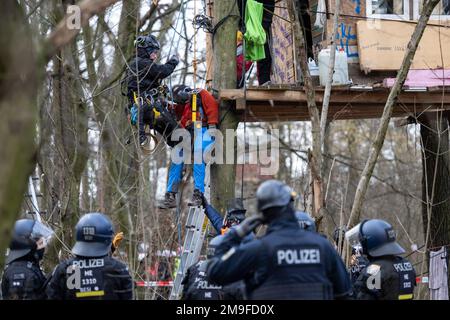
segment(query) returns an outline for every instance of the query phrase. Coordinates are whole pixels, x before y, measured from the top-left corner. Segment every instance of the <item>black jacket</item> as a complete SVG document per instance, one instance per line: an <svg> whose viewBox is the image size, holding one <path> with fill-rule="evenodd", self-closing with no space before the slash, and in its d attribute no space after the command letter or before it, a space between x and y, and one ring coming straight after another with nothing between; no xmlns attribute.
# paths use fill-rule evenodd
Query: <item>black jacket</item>
<svg viewBox="0 0 450 320"><path fill-rule="evenodd" d="M407 260L399 256L382 256L384 257L371 258L368 266L362 271L355 284L355 294L357 299L362 300L409 300L413 298L414 288L416 284L416 273L411 263Z"/></svg>
<svg viewBox="0 0 450 320"><path fill-rule="evenodd" d="M6 266L2 279L1 289L3 299L8 300L39 300L46 299L45 289L44 286L46 282L46 278L39 266L38 262L29 260L16 260Z"/></svg>
<svg viewBox="0 0 450 320"><path fill-rule="evenodd" d="M223 285L243 279L246 283L247 292L249 299L329 299L347 297L351 292L351 285L349 276L342 260L329 242L318 234L302 230L292 213L292 217L279 219L270 223L265 236L260 239L255 239L243 244L232 229L227 233L223 242L216 250L217 256L210 260L207 270L210 280Z"/></svg>
<svg viewBox="0 0 450 320"><path fill-rule="evenodd" d="M174 70L178 63L177 59L172 59L164 64L159 64L150 59L148 55L143 53L138 53L140 54L129 62L128 65L131 70L128 70L126 78L128 90L128 95L131 99L133 91L137 92L139 87L139 91L141 94L154 88L157 88L160 84L161 80L169 76Z"/></svg>
<svg viewBox="0 0 450 320"><path fill-rule="evenodd" d="M105 257L93 258L75 257L59 264L55 269L46 291L49 299L60 300L76 300L80 299L101 300L131 300L133 296L133 286L131 277L129 273L128 268L125 264L109 256L103 256Z"/></svg>

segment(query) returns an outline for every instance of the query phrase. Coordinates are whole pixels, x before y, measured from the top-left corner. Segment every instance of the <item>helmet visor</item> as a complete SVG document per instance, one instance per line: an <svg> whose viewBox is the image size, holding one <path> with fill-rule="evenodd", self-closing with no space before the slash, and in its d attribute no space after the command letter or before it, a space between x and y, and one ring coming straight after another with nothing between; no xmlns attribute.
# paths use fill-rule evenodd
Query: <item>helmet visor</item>
<svg viewBox="0 0 450 320"><path fill-rule="evenodd" d="M37 248L38 250L44 248L49 244L53 237L54 233L54 231L49 227L38 221L36 221L34 225L30 235L32 239L36 240Z"/></svg>
<svg viewBox="0 0 450 320"><path fill-rule="evenodd" d="M361 223L358 224L351 229L345 233L345 238L350 245L351 246L353 247L359 245L360 243L360 227Z"/></svg>

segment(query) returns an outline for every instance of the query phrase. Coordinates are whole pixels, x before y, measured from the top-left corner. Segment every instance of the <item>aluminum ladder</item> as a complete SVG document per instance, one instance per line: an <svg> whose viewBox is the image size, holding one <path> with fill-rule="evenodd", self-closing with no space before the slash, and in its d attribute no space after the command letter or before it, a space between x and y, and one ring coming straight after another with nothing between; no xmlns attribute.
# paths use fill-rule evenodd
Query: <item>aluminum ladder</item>
<svg viewBox="0 0 450 320"><path fill-rule="evenodd" d="M200 206L196 207L190 206L189 209L185 225L186 231L184 242L181 253L180 259L180 263L173 282L173 285L169 299L172 300L179 300L183 287L181 283L189 267L190 267L198 261L205 237L208 221L203 208ZM210 164L206 165L205 184L205 196L209 201L210 185Z"/></svg>

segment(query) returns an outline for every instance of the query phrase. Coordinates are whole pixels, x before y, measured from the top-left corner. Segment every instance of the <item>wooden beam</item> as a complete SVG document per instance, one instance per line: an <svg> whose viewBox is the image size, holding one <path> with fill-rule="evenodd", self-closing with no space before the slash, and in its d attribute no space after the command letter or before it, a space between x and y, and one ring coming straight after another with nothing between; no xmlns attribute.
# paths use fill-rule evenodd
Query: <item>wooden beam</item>
<svg viewBox="0 0 450 320"><path fill-rule="evenodd" d="M330 103L341 103L364 104L371 103L383 106L389 94L388 89L383 89L371 91L363 91L339 90L333 89L331 96ZM264 101L273 100L275 105L279 102L306 103L306 96L303 91L295 90L282 90L260 89L247 89L247 104L251 104L252 101ZM442 95L442 92L436 91L430 92L402 92L399 98L399 102L406 104L450 104L450 95ZM244 92L240 89L225 89L220 91L219 98L225 100L238 100L244 98ZM317 90L316 97L316 102L321 103L323 99L323 90ZM243 104L242 103L236 108L241 109Z"/></svg>

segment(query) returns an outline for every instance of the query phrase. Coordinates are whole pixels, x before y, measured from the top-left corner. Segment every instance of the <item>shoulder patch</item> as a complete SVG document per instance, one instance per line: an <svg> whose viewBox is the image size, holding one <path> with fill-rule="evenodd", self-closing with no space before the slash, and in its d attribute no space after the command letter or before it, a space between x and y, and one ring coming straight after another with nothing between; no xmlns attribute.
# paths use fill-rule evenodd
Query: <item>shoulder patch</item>
<svg viewBox="0 0 450 320"><path fill-rule="evenodd" d="M380 271L381 267L381 266L376 264L372 264L367 267L367 271L366 272L371 275L375 275L376 274Z"/></svg>

